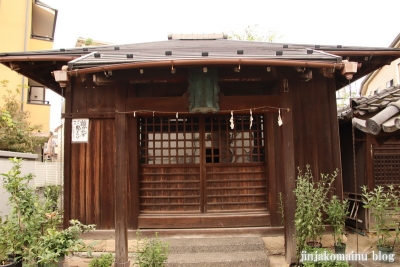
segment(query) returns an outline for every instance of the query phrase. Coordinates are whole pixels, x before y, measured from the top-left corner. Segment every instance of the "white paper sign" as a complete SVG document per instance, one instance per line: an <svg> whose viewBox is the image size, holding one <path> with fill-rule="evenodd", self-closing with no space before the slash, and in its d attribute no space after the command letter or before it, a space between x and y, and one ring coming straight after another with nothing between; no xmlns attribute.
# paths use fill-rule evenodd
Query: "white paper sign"
<svg viewBox="0 0 400 267"><path fill-rule="evenodd" d="M72 119L72 142L88 142L89 126L89 119Z"/></svg>

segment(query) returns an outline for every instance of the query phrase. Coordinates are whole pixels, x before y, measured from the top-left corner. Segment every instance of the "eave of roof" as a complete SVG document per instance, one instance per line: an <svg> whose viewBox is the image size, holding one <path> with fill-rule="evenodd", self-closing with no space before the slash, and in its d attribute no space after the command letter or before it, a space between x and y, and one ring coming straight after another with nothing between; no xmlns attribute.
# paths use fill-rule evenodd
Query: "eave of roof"
<svg viewBox="0 0 400 267"><path fill-rule="evenodd" d="M56 62L58 67L61 63L69 66L70 74L91 73L98 71L128 68L135 68L178 65L192 66L205 64L224 65L238 65L243 64L308 67L315 68L341 68L342 57L363 64L361 69L354 75L354 79L358 79L368 73L394 59L400 57L400 49L361 47L313 45L242 41L217 39L215 40L172 40L156 42L120 45L108 45L104 46L64 49L33 51L14 53L0 53L0 62L9 67L11 62L23 61L28 62L41 61ZM338 89L348 82L345 78L339 75L335 78ZM24 76L29 70L20 71ZM367 57L369 61L362 62Z"/></svg>

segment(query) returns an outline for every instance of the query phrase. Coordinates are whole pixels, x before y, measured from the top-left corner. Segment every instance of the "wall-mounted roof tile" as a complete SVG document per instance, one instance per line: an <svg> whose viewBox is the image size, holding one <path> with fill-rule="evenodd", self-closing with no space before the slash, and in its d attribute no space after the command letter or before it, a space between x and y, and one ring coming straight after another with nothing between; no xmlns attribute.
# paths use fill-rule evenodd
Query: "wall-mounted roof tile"
<svg viewBox="0 0 400 267"><path fill-rule="evenodd" d="M352 99L352 109L348 108L347 117L343 116L345 111L338 111L338 118L341 119L349 118L348 113L351 113L355 117L352 119L353 123L353 127L365 132L376 135L380 133L382 129L385 132L394 132L398 130L395 125L396 119L400 120L400 84L383 90L377 94L369 97L365 97L356 99Z"/></svg>

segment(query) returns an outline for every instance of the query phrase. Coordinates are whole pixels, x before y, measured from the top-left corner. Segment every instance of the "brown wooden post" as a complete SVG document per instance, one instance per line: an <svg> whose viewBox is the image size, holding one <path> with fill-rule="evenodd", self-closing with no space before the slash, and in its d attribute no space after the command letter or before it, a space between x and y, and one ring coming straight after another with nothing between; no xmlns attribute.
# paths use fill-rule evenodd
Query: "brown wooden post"
<svg viewBox="0 0 400 267"><path fill-rule="evenodd" d="M129 185L130 195L130 210L131 214L128 217L130 221L128 225L133 229L138 229L138 219L140 210L140 206L139 173L140 145L139 136L139 120L137 117L129 118L128 128L129 136L129 151L128 155L129 159L129 167L128 167L130 175L129 176L130 181Z"/></svg>
<svg viewBox="0 0 400 267"><path fill-rule="evenodd" d="M330 119L332 127L331 133L332 137L332 146L333 170L338 169L340 170L338 176L334 182L335 189L336 189L334 193L341 199L343 199L343 175L341 170L343 170L341 161L340 144L340 140L339 125L337 117L336 91L336 86L335 88L334 80L328 79L328 86Z"/></svg>
<svg viewBox="0 0 400 267"><path fill-rule="evenodd" d="M64 229L69 227L69 222L71 218L71 157L71 152L72 130L72 118L65 118L64 123L64 154L63 156L64 166L63 170L64 174L64 204L63 225ZM66 85L68 86L62 90L64 90L65 106L65 113L69 114L72 113L72 96L71 85L72 81Z"/></svg>
<svg viewBox="0 0 400 267"><path fill-rule="evenodd" d="M117 111L115 118L115 146L116 150L115 155L115 193L114 191L115 200L115 267L122 267L131 266L128 257L128 237L127 233L128 203L127 204L128 196L128 180L127 159L128 161L127 152L127 146L126 137L127 123L126 114L118 112L125 112L126 91L126 87L118 84L116 90L116 109Z"/></svg>
<svg viewBox="0 0 400 267"><path fill-rule="evenodd" d="M282 106L289 109L289 111L285 110L281 110L281 115L283 123L282 126L282 137L283 149L282 147L284 163L283 161L285 194L284 204L285 242L285 258L287 263L291 263L295 261L296 248L296 244L294 240L295 231L294 222L294 217L296 204L296 200L293 192L295 188L296 171L295 160L295 153L293 129L293 112L292 108L293 94L293 83L290 89L290 81L288 81L286 91L288 92L282 92Z"/></svg>
<svg viewBox="0 0 400 267"><path fill-rule="evenodd" d="M277 214L278 208L278 199L279 199L277 190L278 190L277 186L277 182L278 178L277 179L276 165L275 144L277 140L275 138L275 127L277 127L277 120L274 120L275 117L273 113L264 113L264 129L266 129L267 151L267 159L268 181L267 179L268 185L268 203L271 216L271 226L274 227L280 226L280 219L278 213Z"/></svg>

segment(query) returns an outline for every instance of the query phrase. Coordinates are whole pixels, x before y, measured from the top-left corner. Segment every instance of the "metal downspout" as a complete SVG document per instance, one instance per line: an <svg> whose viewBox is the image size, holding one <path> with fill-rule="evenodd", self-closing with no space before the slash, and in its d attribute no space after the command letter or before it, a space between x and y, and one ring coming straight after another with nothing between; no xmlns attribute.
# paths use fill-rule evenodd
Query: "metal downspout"
<svg viewBox="0 0 400 267"><path fill-rule="evenodd" d="M24 37L23 52L26 52L27 48L27 39L28 27L29 9L29 5L28 5L31 0L26 0L26 5L25 20L25 24ZM23 112L24 108L24 102L25 84L25 78L22 74L21 85L21 109Z"/></svg>

